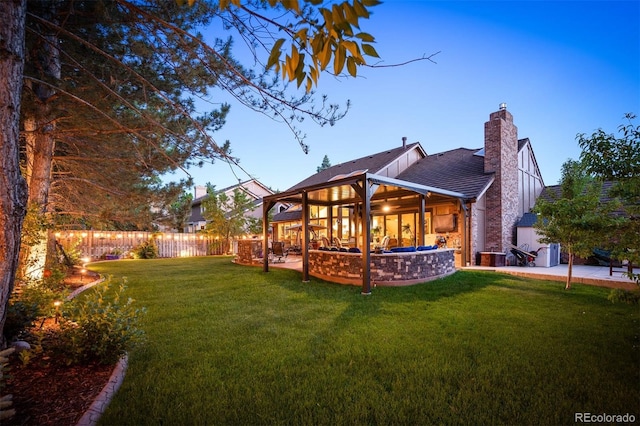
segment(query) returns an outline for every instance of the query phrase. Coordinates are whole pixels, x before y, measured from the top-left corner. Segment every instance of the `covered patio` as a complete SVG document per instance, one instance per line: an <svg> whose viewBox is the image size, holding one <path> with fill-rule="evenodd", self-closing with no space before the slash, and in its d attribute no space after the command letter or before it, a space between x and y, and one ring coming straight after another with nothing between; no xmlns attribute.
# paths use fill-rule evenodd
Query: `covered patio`
<svg viewBox="0 0 640 426"><path fill-rule="evenodd" d="M461 216L461 240L458 244L462 259L468 259L468 213L463 194L370 173L366 170L360 170L344 175L335 176L327 182L304 187L295 187L287 191L265 197L263 205L263 251L268 252L269 211L279 202L288 203L300 206L301 239L300 243L303 280L308 282L310 274L336 282L352 283L359 282L362 287L362 294L371 294L373 267L375 275L375 282L390 285L401 282L405 284L424 281L428 278L446 275L453 267L453 248L436 245L426 241L425 224L432 219L425 216L428 206L445 203L458 205ZM400 239L401 235L396 235L402 242L394 252L375 250L377 245L374 235L381 224L374 223L374 218L384 218L391 211L403 218L403 223L395 223L399 233L406 231L406 238ZM312 226L325 226L328 241L340 240L346 243L345 251L317 250L310 243L310 232ZM379 265L394 263L406 266L403 271L385 272L379 273ZM417 263L429 264L429 272L416 274L417 269L409 267ZM263 269L267 273L269 269L268 258L264 256ZM276 242L278 235L274 230L273 237ZM418 269L424 271L423 265L418 265Z"/></svg>

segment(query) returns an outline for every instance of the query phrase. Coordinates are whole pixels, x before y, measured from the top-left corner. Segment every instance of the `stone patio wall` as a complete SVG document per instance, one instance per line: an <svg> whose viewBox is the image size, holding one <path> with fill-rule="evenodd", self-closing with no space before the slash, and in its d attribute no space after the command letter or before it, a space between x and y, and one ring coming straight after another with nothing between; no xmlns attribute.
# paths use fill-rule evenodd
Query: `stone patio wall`
<svg viewBox="0 0 640 426"><path fill-rule="evenodd" d="M400 286L420 283L443 277L455 272L454 249L440 249L429 251L399 253L371 254L371 284L385 286ZM362 253L352 253L321 251L311 250L309 254L309 274L333 282L357 285L362 284Z"/></svg>

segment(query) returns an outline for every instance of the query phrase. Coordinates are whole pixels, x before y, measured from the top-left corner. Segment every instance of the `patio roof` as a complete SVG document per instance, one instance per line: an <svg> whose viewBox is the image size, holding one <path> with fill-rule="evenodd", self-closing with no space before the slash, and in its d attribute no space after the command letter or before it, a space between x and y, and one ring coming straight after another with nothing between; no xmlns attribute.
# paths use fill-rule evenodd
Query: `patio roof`
<svg viewBox="0 0 640 426"><path fill-rule="evenodd" d="M278 202L284 202L301 204L303 208L301 216L303 233L302 250L303 274L303 281L309 281L309 267L307 238L308 234L308 205L328 205L357 204L361 203L363 211L362 218L363 241L371 241L370 224L371 208L376 202L388 199L421 195L424 207L424 198L428 196L433 203L439 199L457 199L463 207L465 200L465 194L370 173L366 170L355 170L342 175L334 176L325 182L296 187L286 191L264 197L263 212L263 227L265 231L263 246L264 251L268 251L268 211ZM362 251L362 294L371 294L370 269L370 252L368 245ZM269 268L267 256L264 256L263 271L268 272ZM420 222L424 227L424 220L421 216Z"/></svg>
<svg viewBox="0 0 640 426"><path fill-rule="evenodd" d="M320 205L332 205L345 204L362 201L355 190L364 179L371 185L378 185L378 191L373 191L372 201L412 194L427 195L431 197L465 199L465 194L429 186L369 173L365 169L343 176L337 176L326 182L293 189L264 197L265 204L276 201L302 204L303 193L307 193L308 203Z"/></svg>

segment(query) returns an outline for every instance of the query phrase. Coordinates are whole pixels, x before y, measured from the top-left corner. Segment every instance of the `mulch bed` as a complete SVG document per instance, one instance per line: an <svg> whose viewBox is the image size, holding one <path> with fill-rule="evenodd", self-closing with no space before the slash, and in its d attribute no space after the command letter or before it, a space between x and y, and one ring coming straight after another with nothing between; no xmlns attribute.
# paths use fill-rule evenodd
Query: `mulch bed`
<svg viewBox="0 0 640 426"><path fill-rule="evenodd" d="M84 414L109 380L115 366L97 364L69 366L58 365L45 357L35 357L24 367L15 353L11 358L5 387L0 391L0 395L12 394L13 398L12 408L16 410L16 415L10 419L1 421L2 426L28 425L41 426L75 425ZM65 282L72 291L97 279L98 275L89 271L82 275L77 270L67 276ZM54 320L49 318L42 327L56 327Z"/></svg>
<svg viewBox="0 0 640 426"><path fill-rule="evenodd" d="M2 422L2 426L17 425L35 425L42 426L65 425L75 425L81 418L108 381L115 366L96 365L60 366L50 364L50 360L34 360L24 368L17 359L11 365L7 387L3 390L3 394L8 393L13 395L13 407L16 411L16 415L7 421Z"/></svg>

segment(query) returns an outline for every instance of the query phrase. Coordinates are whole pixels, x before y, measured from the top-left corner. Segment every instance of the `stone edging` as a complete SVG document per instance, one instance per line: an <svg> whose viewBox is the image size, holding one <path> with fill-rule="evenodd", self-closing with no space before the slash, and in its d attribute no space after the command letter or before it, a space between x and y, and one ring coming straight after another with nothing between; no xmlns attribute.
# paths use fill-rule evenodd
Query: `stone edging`
<svg viewBox="0 0 640 426"><path fill-rule="evenodd" d="M124 355L118 362L112 373L108 382L103 388L99 395L95 399L89 408L75 426L92 426L96 425L100 417L104 412L111 401L112 397L116 393L123 381L128 364L128 356Z"/></svg>
<svg viewBox="0 0 640 426"><path fill-rule="evenodd" d="M100 278L83 286L76 289L68 296L67 295L67 300L69 301L76 297L77 295L90 288L98 284L103 282L105 279L101 276Z"/></svg>

